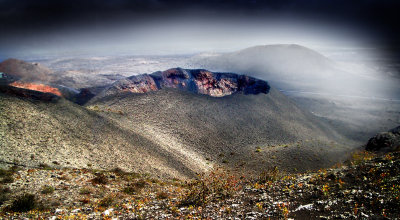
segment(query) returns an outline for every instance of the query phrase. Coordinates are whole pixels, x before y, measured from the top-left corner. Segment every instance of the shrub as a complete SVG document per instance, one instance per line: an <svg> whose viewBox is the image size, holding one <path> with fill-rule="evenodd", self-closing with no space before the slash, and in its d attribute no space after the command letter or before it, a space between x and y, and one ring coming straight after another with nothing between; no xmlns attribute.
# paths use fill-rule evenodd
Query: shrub
<svg viewBox="0 0 400 220"><path fill-rule="evenodd" d="M229 198L232 194L240 189L241 185L238 179L234 176L229 174L221 169L217 169L205 175L200 175L198 179L188 184L189 189L187 193L181 201L179 205L185 206L190 205L201 206L207 203L208 201L218 199L224 199Z"/></svg>
<svg viewBox="0 0 400 220"><path fill-rule="evenodd" d="M125 175L128 173L126 172L120 168L118 167L117 167L111 170L112 172L121 176Z"/></svg>
<svg viewBox="0 0 400 220"><path fill-rule="evenodd" d="M125 173L125 175L123 175L124 180L128 181L132 181L141 177L141 174L133 172L129 173Z"/></svg>
<svg viewBox="0 0 400 220"><path fill-rule="evenodd" d="M29 211L33 209L37 206L37 202L35 196L35 195L26 193L20 196L15 199L9 208L11 211L18 212L24 212Z"/></svg>
<svg viewBox="0 0 400 220"><path fill-rule="evenodd" d="M144 180L140 180L132 184L130 184L126 187L123 190L124 193L132 195L130 194L132 194L140 192L147 184Z"/></svg>
<svg viewBox="0 0 400 220"><path fill-rule="evenodd" d="M56 190L51 186L43 186L41 192L43 194L51 194Z"/></svg>
<svg viewBox="0 0 400 220"><path fill-rule="evenodd" d="M203 180L195 180L197 181L192 181L189 185L188 183L189 190L185 197L181 200L179 205L184 206L194 205L199 206L205 205L207 201L207 197L208 197L210 193L210 190L206 184Z"/></svg>
<svg viewBox="0 0 400 220"><path fill-rule="evenodd" d="M51 170L52 169L49 165L44 163L40 163L39 166L41 169L47 170Z"/></svg>
<svg viewBox="0 0 400 220"><path fill-rule="evenodd" d="M165 192L158 192L157 194L157 198L160 199L167 199L168 198L168 194Z"/></svg>
<svg viewBox="0 0 400 220"><path fill-rule="evenodd" d="M88 195L92 193L92 190L90 188L84 187L85 188L81 188L79 192L80 194L84 195Z"/></svg>
<svg viewBox="0 0 400 220"><path fill-rule="evenodd" d="M0 169L0 183L12 183L14 181L13 174L19 169L16 167L11 167L7 170L3 169Z"/></svg>
<svg viewBox="0 0 400 220"><path fill-rule="evenodd" d="M3 204L6 200L7 202L9 198L9 193L11 192L9 188L5 188L1 186L0 187L0 206L3 205Z"/></svg>
<svg viewBox="0 0 400 220"><path fill-rule="evenodd" d="M94 174L97 176L95 177L90 181L94 184L103 184L103 185L108 183L108 179L107 178L104 174L100 173L96 173L98 174Z"/></svg>
<svg viewBox="0 0 400 220"><path fill-rule="evenodd" d="M4 176L1 180L0 183L10 183L14 182L14 178L10 175L6 175L8 176Z"/></svg>
<svg viewBox="0 0 400 220"><path fill-rule="evenodd" d="M351 154L351 164L358 165L366 161L373 159L376 155L373 153L366 151L357 151Z"/></svg>
<svg viewBox="0 0 400 220"><path fill-rule="evenodd" d="M82 198L78 200L80 201L78 202L81 202L83 204L89 204L90 203L90 199L88 198Z"/></svg>
<svg viewBox="0 0 400 220"><path fill-rule="evenodd" d="M280 177L280 173L277 167L276 166L272 168L270 168L264 171L259 175L258 182L261 183L265 183L271 181L275 181L279 179Z"/></svg>
<svg viewBox="0 0 400 220"><path fill-rule="evenodd" d="M99 205L100 207L104 207L106 208L112 205L114 201L114 198L111 196L106 196L108 197L104 197L101 201L100 199Z"/></svg>

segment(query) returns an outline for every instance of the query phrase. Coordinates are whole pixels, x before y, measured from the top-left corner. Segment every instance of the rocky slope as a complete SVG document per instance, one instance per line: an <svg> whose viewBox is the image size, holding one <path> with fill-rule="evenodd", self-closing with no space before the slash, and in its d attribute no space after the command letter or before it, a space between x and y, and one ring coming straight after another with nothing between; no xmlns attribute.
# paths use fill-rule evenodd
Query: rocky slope
<svg viewBox="0 0 400 220"><path fill-rule="evenodd" d="M84 107L48 93L6 86L0 96L1 110L0 116L1 122L1 158L4 164L16 163L27 166L56 162L62 166L83 168L90 165L102 169L109 169L118 166L130 171L147 172L157 176L178 176L182 178L192 177L196 173L205 172L215 165L222 165L250 175L258 173L266 167L275 166L291 171L313 169L334 164L349 148L347 142L328 125L298 107L283 95L269 86L267 82L240 75L224 73L214 73L204 70L187 70L178 68L146 75L130 77L116 82L94 98ZM82 96L93 96L90 92L82 90ZM299 163L290 163L295 158ZM133 161L132 158L142 158ZM51 97L50 102L46 97Z"/></svg>
<svg viewBox="0 0 400 220"><path fill-rule="evenodd" d="M272 169L255 179L251 179L235 176L222 169L217 169L190 182L184 182L177 179L163 180L153 179L133 173L127 173L120 170L109 172L98 172L86 169L57 169L46 167L38 169L22 169L15 167L8 170L0 170L1 185L0 190L0 218L13 218L56 219L60 218L99 219L119 218L124 219L186 219L190 218L213 219L368 219L397 219L400 215L398 207L400 203L399 173L400 161L400 154L395 152L384 155L375 155L364 152L354 153L351 161L333 168L294 175L285 174L276 169Z"/></svg>
<svg viewBox="0 0 400 220"><path fill-rule="evenodd" d="M44 93L12 87L8 88L1 87L0 94L0 145L1 149L0 156L1 167L11 164L32 167L37 167L41 164L49 164L56 163L61 167L92 167L98 169L111 169L118 166L127 170L145 173L151 173L156 176L173 176L185 178L193 176L195 172L200 172L207 169L208 165L199 166L192 170L182 164L181 159L161 148L151 140L138 134L127 131L108 119L99 115L94 111L89 110L57 96L48 93ZM136 160L131 158L141 158Z"/></svg>
<svg viewBox="0 0 400 220"><path fill-rule="evenodd" d="M250 95L240 92L220 97L215 97L173 88L164 88L154 91L143 93L142 87L129 87L133 92L126 92L121 84L117 83L108 89L106 93L101 93L86 104L86 107L113 121L121 127L127 130L141 135L150 139L164 149L177 155L189 167L196 167L199 163L222 164L228 167L244 171L249 174L258 172L266 167L276 165L288 170L302 170L313 169L319 166L328 166L343 156L353 143L344 138L327 125L311 114L304 111L275 89L271 88L268 93L261 93L254 95ZM158 84L142 83L146 89ZM153 78L145 75L146 82ZM131 85L131 80L122 82ZM290 163L295 158L299 163Z"/></svg>

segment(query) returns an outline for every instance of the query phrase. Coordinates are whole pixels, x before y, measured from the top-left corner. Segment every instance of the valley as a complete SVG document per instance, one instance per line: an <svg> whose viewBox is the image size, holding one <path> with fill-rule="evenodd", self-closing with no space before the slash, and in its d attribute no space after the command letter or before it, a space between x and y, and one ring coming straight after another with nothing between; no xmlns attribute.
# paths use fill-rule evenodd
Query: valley
<svg viewBox="0 0 400 220"><path fill-rule="evenodd" d="M388 171L390 185L397 177L396 167L392 164L398 162L398 153L372 153L361 151L369 139L378 132L396 127L400 122L400 103L388 96L383 96L382 87L374 87L369 90L359 90L351 79L355 76L339 70L334 62L318 53L298 45L274 45L255 47L232 53L211 56L125 57L60 58L30 62L10 58L0 63L1 80L0 85L0 160L2 184L1 205L4 218L13 213L19 217L46 218L70 217L85 218L179 218L186 217L217 218L302 218L306 216L317 218L397 215L394 207L399 198L389 198L387 191L379 192L376 174L367 172L367 167ZM384 193L385 199L380 210L374 209L360 197L357 190L371 190L375 202ZM377 181L372 188L364 189L352 184L361 179L362 175ZM282 69L274 63L281 63L278 59L296 60L298 55L304 58L295 65ZM14 203L25 197L34 204L28 210L19 210ZM343 194L354 200L346 211L339 209L347 201L339 199ZM300 71L301 78L291 78L291 73L301 69L314 70L306 73ZM390 84L385 91L393 95L397 88ZM373 81L367 77L358 82L367 86ZM350 89L342 90L334 84L339 84ZM249 63L253 68L242 66L242 62ZM356 169L365 170L361 175ZM281 55L273 57L274 52Z"/></svg>

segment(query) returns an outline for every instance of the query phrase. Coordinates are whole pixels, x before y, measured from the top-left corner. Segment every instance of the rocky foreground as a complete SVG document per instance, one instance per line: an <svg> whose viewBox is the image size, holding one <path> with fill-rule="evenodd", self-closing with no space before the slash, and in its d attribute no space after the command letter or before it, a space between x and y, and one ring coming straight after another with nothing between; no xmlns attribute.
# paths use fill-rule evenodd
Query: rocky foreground
<svg viewBox="0 0 400 220"><path fill-rule="evenodd" d="M1 192L0 201L2 210L0 218L15 219L25 218L60 219L68 218L99 219L138 219L142 218L165 219L184 218L205 219L275 219L284 218L307 219L400 219L400 152L377 155L365 152L354 153L351 160L345 164L339 164L334 168L319 171L293 175L282 174L276 169L272 168L261 174L258 179L248 180L243 177L238 177L220 169L208 174L202 175L196 180L185 182L177 179L165 180L154 179L145 174L126 173L119 169L107 172L84 169L54 169L44 164L39 168L32 169L12 167L7 170L1 170Z"/></svg>

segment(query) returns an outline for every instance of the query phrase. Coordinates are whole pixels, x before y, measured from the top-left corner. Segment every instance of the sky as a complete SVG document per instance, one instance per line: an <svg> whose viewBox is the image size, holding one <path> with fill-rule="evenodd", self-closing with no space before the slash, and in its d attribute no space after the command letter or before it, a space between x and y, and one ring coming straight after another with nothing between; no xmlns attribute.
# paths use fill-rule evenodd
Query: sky
<svg viewBox="0 0 400 220"><path fill-rule="evenodd" d="M295 43L314 48L380 48L387 53L399 54L400 25L395 23L400 20L400 2L393 0L273 0L268 1L252 0L201 0L197 1L161 0L87 0L83 1L71 0L0 0L0 58L13 57L58 55L72 54L109 55L123 54L146 55L187 54L209 51L224 52L262 44Z"/></svg>

